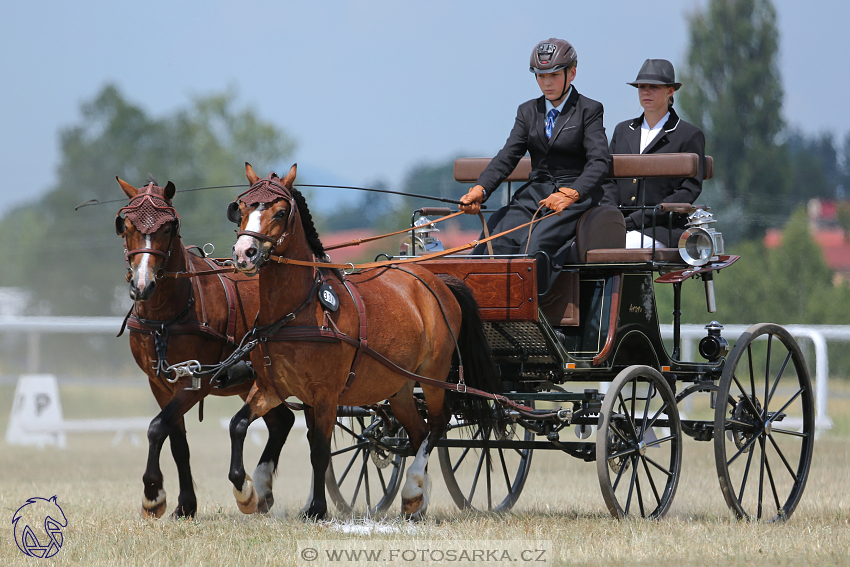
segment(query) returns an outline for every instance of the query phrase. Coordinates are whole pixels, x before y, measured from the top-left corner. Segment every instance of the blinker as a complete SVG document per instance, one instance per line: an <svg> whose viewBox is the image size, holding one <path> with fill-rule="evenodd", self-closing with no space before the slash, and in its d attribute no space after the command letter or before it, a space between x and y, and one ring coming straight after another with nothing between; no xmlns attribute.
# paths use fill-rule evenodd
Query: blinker
<svg viewBox="0 0 850 567"><path fill-rule="evenodd" d="M115 219L115 228L116 234L120 236L124 234L125 230L125 219L118 214Z"/></svg>
<svg viewBox="0 0 850 567"><path fill-rule="evenodd" d="M239 224L241 220L241 214L238 203L234 201L229 204L227 210L227 219L235 224Z"/></svg>

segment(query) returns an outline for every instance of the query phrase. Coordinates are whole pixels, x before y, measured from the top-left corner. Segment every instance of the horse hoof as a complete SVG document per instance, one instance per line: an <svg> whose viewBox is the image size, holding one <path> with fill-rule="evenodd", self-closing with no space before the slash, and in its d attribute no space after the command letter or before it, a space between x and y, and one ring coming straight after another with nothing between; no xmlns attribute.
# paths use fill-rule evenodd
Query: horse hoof
<svg viewBox="0 0 850 567"><path fill-rule="evenodd" d="M171 519L177 519L186 518L190 519L194 518L197 510L197 504L193 503L192 505L184 504L178 504L178 505L171 515Z"/></svg>
<svg viewBox="0 0 850 567"><path fill-rule="evenodd" d="M326 507L315 506L311 506L303 513L304 521L321 521L325 519L327 511Z"/></svg>
<svg viewBox="0 0 850 567"><path fill-rule="evenodd" d="M252 514L258 511L258 497L251 478L250 475L246 474L242 490L238 491L234 485L233 489L234 497L236 498L238 509L245 514Z"/></svg>
<svg viewBox="0 0 850 567"><path fill-rule="evenodd" d="M406 518L413 519L417 519L421 511L422 513L425 500L425 494L423 493L418 496L408 499L402 499L402 513Z"/></svg>
<svg viewBox="0 0 850 567"><path fill-rule="evenodd" d="M158 519L164 514L166 507L166 492L161 488L155 500L149 500L143 496L141 515L144 518Z"/></svg>
<svg viewBox="0 0 850 567"><path fill-rule="evenodd" d="M266 497L258 499L257 512L263 514L268 514L274 503L274 496L270 494Z"/></svg>

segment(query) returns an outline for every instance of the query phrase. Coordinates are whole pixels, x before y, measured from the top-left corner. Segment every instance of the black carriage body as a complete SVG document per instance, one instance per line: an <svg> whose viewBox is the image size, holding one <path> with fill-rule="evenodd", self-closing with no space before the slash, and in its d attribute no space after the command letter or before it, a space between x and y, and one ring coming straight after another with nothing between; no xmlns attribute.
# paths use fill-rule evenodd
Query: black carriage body
<svg viewBox="0 0 850 567"><path fill-rule="evenodd" d="M603 497L612 516L662 517L670 507L678 483L683 436L714 443L717 470L724 498L738 517L777 520L788 519L799 501L808 476L814 438L813 396L806 364L798 345L787 331L774 324L755 325L742 335L730 353L715 321L706 328L710 344L724 345L703 361L682 361L679 334L681 287L687 279L705 281L707 294L715 273L739 259L721 254L697 268L683 261L678 249L624 249L587 246L580 251L581 262L563 266L560 277L540 302L537 281L548 281L548 260L544 257L447 257L419 263L433 272L463 279L478 301L492 357L499 372L504 396L530 407L561 408L532 417L517 411L509 411L511 426L504 432L487 431L455 414L448 435L437 442L442 472L451 496L459 507L502 511L510 509L519 497L529 470L533 449L559 450L586 461L595 461ZM364 433L353 436L355 444L334 452L341 455L355 449L380 467L393 466L394 478L400 477L404 456L414 454L408 441L392 433L401 430L386 404L379 409L342 408L340 415L352 416ZM693 176L682 171L698 168L695 154L670 154L666 156L614 156L613 176ZM674 286L673 349L667 350L661 331L655 295L655 285ZM679 419L678 403L696 393L710 393L714 420ZM457 181L473 181L488 160L457 160L454 173ZM388 506L398 486L381 482L383 498L375 512ZM521 163L509 181L527 179L528 164ZM763 373L764 396L757 389L754 365ZM761 357L755 339L767 339L766 360ZM693 212L691 205L672 205L672 213ZM780 355L771 372L771 344ZM714 163L707 157L705 178L710 179ZM460 470L465 466L474 472L464 481ZM787 421L789 408L795 408L797 418ZM755 451L761 450L761 463L753 462ZM355 481L354 500L364 474ZM775 452L772 470L766 452ZM580 440L567 442L572 429ZM343 486L330 474L327 482ZM449 381L458 381L456 367ZM798 442L789 451L787 439ZM745 494L748 483L758 486ZM658 446L665 447L659 460Z"/></svg>

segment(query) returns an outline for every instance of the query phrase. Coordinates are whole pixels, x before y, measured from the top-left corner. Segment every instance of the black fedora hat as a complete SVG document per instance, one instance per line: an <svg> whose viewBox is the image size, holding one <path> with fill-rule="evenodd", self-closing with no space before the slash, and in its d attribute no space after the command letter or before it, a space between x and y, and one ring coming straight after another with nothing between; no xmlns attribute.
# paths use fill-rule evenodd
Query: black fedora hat
<svg viewBox="0 0 850 567"><path fill-rule="evenodd" d="M675 81L675 73L673 65L670 61L662 59L647 59L642 66L635 81L626 84L637 87L640 84L646 84L669 85L673 86L676 91L683 85Z"/></svg>

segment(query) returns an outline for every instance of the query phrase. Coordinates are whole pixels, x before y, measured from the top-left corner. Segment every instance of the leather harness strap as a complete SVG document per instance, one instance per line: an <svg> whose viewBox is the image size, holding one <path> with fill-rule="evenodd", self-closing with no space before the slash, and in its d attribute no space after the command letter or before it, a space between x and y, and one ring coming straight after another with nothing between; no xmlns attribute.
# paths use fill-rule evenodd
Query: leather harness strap
<svg viewBox="0 0 850 567"><path fill-rule="evenodd" d="M224 289L228 307L228 321L226 331L227 340L231 343L235 343L235 335L238 313L236 299L236 290L232 280L218 273L218 277ZM212 267L215 267L211 260L204 258L205 262Z"/></svg>
<svg viewBox="0 0 850 567"><path fill-rule="evenodd" d="M359 342L355 356L353 360L347 381L342 393L345 393L350 387L356 375L356 369L360 362L364 353L368 350L368 343L367 339L368 333L368 327L365 306L363 302L361 294L354 283L344 279L342 281L353 301L358 313L359 331ZM327 319L333 323L329 316Z"/></svg>

